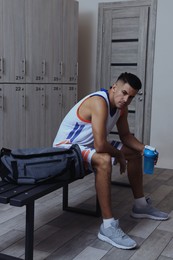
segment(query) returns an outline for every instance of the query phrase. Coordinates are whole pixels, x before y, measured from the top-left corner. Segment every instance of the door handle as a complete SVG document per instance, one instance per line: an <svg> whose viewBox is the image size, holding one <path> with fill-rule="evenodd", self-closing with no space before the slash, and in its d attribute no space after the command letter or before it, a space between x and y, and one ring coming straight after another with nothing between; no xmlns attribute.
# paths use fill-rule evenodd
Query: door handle
<svg viewBox="0 0 173 260"><path fill-rule="evenodd" d="M0 74L4 74L4 61L3 57L0 57Z"/></svg>
<svg viewBox="0 0 173 260"><path fill-rule="evenodd" d="M144 92L140 91L136 94L141 95L143 95L143 93Z"/></svg>

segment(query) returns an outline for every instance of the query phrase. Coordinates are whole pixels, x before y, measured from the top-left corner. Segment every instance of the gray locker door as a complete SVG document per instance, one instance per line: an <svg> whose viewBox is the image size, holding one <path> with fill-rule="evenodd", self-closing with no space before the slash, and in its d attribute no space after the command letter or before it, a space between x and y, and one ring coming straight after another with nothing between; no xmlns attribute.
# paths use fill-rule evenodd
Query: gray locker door
<svg viewBox="0 0 173 260"><path fill-rule="evenodd" d="M68 84L62 87L62 120L65 116L74 105L76 104L77 100L77 85L71 84L72 85Z"/></svg>
<svg viewBox="0 0 173 260"><path fill-rule="evenodd" d="M54 84L52 85L47 85L46 88L46 95L45 114L46 115L45 122L45 146L52 146L54 140L60 124L61 123L61 119L62 101L62 91L61 86L59 83L58 85Z"/></svg>
<svg viewBox="0 0 173 260"><path fill-rule="evenodd" d="M3 147L3 105L4 107L3 102L3 86L1 83L0 88L0 147Z"/></svg>
<svg viewBox="0 0 173 260"><path fill-rule="evenodd" d="M3 70L3 63L4 55L3 49L4 41L3 43L3 38L4 37L0 37L0 82L3 82L4 78L3 73L4 68ZM3 0L0 0L0 35L2 36L3 34Z"/></svg>
<svg viewBox="0 0 173 260"><path fill-rule="evenodd" d="M1 34L3 39L3 43L4 73L4 82L12 82L21 83L25 82L25 65L26 67L25 60L25 0L3 0L3 7L1 11L3 10L3 34Z"/></svg>
<svg viewBox="0 0 173 260"><path fill-rule="evenodd" d="M127 71L136 74L142 81L143 87L139 94L135 99L129 108L129 123L131 132L138 138L142 141L143 135L143 127L144 105L145 100L143 94L145 90L145 74L147 50L148 19L148 7L144 6L140 7L130 7L115 9L109 9L104 12L103 19L102 37L102 41L101 45L102 51L100 59L100 72L98 82L98 86L108 88L115 82L120 73Z"/></svg>
<svg viewBox="0 0 173 260"><path fill-rule="evenodd" d="M25 88L23 85L17 84L12 85L10 84L4 84L3 87L3 105L1 109L2 112L3 110L3 136L2 141L3 139L3 144L0 144L5 147L14 148L20 148L25 147L25 94Z"/></svg>
<svg viewBox="0 0 173 260"><path fill-rule="evenodd" d="M25 107L26 115L25 113L26 119L26 146L27 148L32 147L44 147L45 141L45 100L46 102L45 93L45 85L39 84L29 84L27 85L26 86L26 94Z"/></svg>
<svg viewBox="0 0 173 260"><path fill-rule="evenodd" d="M63 83L75 83L77 82L78 70L78 62L77 58L78 46L78 2L70 0L63 0Z"/></svg>
<svg viewBox="0 0 173 260"><path fill-rule="evenodd" d="M50 70L50 56L51 58L50 52L53 51L50 44L51 40L50 34L51 30L51 21L52 17L51 8L51 1L43 0L26 0L26 54L28 62L28 67L27 82L32 83L30 82L37 83L47 83L49 78Z"/></svg>
<svg viewBox="0 0 173 260"><path fill-rule="evenodd" d="M51 7L51 15L52 19L51 20L49 32L50 42L50 69L49 82L54 83L60 83L62 82L62 78L63 64L62 65L63 59L63 46L62 31L63 23L62 16L63 8L63 4L62 4L64 0L51 0L50 2L49 0Z"/></svg>

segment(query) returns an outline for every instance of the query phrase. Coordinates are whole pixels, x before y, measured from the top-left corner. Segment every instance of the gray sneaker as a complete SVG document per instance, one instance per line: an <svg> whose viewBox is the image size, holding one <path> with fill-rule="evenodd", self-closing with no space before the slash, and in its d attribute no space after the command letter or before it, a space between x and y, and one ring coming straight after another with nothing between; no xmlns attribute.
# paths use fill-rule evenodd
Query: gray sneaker
<svg viewBox="0 0 173 260"><path fill-rule="evenodd" d="M98 234L98 238L103 241L107 242L114 246L118 248L125 249L131 249L136 247L137 245L135 241L131 239L128 235L125 234L119 226L119 222L118 220L114 220L116 221L111 224L111 227L105 228L104 227L102 223L100 229L100 230Z"/></svg>
<svg viewBox="0 0 173 260"><path fill-rule="evenodd" d="M131 214L132 217L137 218L146 218L156 220L167 220L169 217L167 213L161 211L156 208L152 207L151 204L150 199L147 200L148 205L146 207L138 208L134 206L133 206Z"/></svg>

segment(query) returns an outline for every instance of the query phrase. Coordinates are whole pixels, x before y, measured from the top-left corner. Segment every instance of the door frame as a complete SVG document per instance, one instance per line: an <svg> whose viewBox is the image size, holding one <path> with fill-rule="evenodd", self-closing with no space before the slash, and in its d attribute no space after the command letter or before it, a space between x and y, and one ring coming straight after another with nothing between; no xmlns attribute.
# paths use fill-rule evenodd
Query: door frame
<svg viewBox="0 0 173 260"><path fill-rule="evenodd" d="M96 78L96 84L99 89L100 85L101 66L102 50L102 41L103 25L104 13L106 10L115 9L126 7L135 7L148 6L150 10L149 22L148 27L148 35L146 64L145 91L144 95L145 95L144 113L143 132L143 143L150 143L150 138L151 118L152 100L153 78L154 63L155 41L156 26L157 4L157 0L133 0L131 1L121 1L117 2L99 3L98 17L98 21L97 44L97 55Z"/></svg>

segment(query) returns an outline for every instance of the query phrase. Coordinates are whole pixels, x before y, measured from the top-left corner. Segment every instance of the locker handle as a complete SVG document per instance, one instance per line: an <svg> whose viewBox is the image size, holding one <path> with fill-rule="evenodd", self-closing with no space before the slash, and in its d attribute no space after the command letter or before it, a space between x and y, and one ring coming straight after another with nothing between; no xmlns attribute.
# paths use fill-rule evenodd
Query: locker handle
<svg viewBox="0 0 173 260"><path fill-rule="evenodd" d="M63 73L63 62L61 60L60 65L60 74L62 77Z"/></svg>
<svg viewBox="0 0 173 260"><path fill-rule="evenodd" d="M26 60L24 58L22 61L22 74L23 76L26 75Z"/></svg>
<svg viewBox="0 0 173 260"><path fill-rule="evenodd" d="M78 69L79 71L78 61L76 64L76 75L78 78Z"/></svg>
<svg viewBox="0 0 173 260"><path fill-rule="evenodd" d="M22 106L25 110L26 108L26 96L24 95L22 95Z"/></svg>
<svg viewBox="0 0 173 260"><path fill-rule="evenodd" d="M46 61L44 59L42 62L42 75L46 75Z"/></svg>
<svg viewBox="0 0 173 260"><path fill-rule="evenodd" d="M0 57L0 73L3 74L4 74L4 61L3 57Z"/></svg>
<svg viewBox="0 0 173 260"><path fill-rule="evenodd" d="M61 92L59 95L59 105L62 106L63 104L63 96Z"/></svg>
<svg viewBox="0 0 173 260"><path fill-rule="evenodd" d="M3 112L4 108L4 96L2 96L4 95L0 96L0 110L2 110Z"/></svg>
<svg viewBox="0 0 173 260"><path fill-rule="evenodd" d="M44 94L42 94L42 107L45 108L46 106L46 95Z"/></svg>

